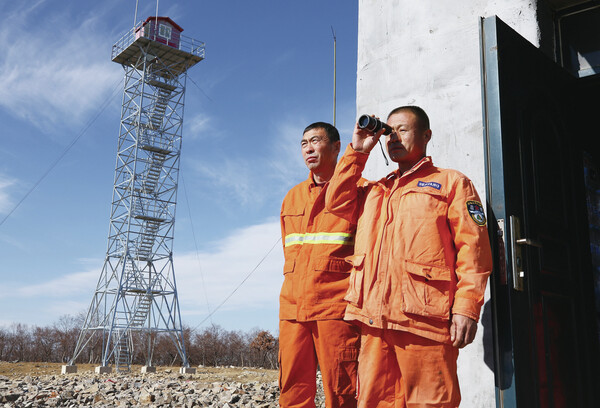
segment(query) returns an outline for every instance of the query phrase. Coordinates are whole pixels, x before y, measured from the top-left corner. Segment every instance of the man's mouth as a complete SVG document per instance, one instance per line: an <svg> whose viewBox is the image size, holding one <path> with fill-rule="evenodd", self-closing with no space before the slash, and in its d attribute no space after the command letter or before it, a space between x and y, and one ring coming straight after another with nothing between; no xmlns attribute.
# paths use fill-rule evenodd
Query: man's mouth
<svg viewBox="0 0 600 408"><path fill-rule="evenodd" d="M389 151L398 150L405 150L403 145L399 143L393 143L388 145L388 149Z"/></svg>

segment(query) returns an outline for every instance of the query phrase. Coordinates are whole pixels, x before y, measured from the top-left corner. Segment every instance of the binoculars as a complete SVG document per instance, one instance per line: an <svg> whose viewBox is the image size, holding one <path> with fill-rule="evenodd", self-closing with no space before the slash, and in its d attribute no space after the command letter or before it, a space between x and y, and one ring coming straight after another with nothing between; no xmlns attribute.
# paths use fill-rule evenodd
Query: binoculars
<svg viewBox="0 0 600 408"><path fill-rule="evenodd" d="M358 118L358 124L359 128L367 130L373 133L379 132L382 128L386 130L382 133L385 135L392 133L392 129L387 123L383 122L377 118L364 114Z"/></svg>

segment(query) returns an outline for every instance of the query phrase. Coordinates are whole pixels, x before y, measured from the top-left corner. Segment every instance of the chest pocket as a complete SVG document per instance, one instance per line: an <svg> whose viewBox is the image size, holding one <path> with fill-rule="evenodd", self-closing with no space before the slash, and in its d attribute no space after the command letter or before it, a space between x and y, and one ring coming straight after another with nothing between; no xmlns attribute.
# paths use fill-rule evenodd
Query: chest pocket
<svg viewBox="0 0 600 408"><path fill-rule="evenodd" d="M285 222L291 222L293 223L298 222L300 223L304 214L304 208L287 208L283 209L281 214L285 224ZM298 224L298 228L293 229L290 231L295 231L299 230L300 224Z"/></svg>
<svg viewBox="0 0 600 408"><path fill-rule="evenodd" d="M445 193L432 187L412 187L402 192L401 196L399 198L402 207L410 217L420 219L427 218L431 218L433 214L442 215L446 215L448 210L447 197Z"/></svg>
<svg viewBox="0 0 600 408"><path fill-rule="evenodd" d="M282 210L282 219L284 230L286 233L284 245L286 250L291 250L295 247L300 245L294 245L302 243L298 236L297 232L302 230L302 225L304 213L304 209L286 208Z"/></svg>

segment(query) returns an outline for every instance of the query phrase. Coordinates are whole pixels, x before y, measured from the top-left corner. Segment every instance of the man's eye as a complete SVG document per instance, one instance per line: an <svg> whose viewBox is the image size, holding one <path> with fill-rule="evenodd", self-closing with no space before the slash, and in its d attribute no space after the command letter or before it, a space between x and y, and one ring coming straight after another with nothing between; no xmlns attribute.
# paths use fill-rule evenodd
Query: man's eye
<svg viewBox="0 0 600 408"><path fill-rule="evenodd" d="M316 144L320 142L320 138L316 137L314 137L310 139L311 144Z"/></svg>

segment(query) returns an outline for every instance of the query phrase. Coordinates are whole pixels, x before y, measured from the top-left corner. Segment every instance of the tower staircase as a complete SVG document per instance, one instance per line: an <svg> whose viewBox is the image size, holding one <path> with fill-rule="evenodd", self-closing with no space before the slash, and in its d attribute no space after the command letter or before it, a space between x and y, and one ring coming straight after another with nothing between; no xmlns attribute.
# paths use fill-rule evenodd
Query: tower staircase
<svg viewBox="0 0 600 408"><path fill-rule="evenodd" d="M116 346L115 349L115 356L116 368L118 372L130 372L131 357L129 343L129 332L124 329L118 328L113 333L113 341Z"/></svg>
<svg viewBox="0 0 600 408"><path fill-rule="evenodd" d="M150 124L149 128L156 131L161 129L163 125L163 120L167 111L172 91L176 89L176 87L157 79L152 79L147 82L156 88L156 98L150 114Z"/></svg>
<svg viewBox="0 0 600 408"><path fill-rule="evenodd" d="M144 261L150 261L152 258L154 244L156 240L157 233L163 220L158 218L144 217L144 226L141 232L140 237L139 245L137 251L137 259Z"/></svg>
<svg viewBox="0 0 600 408"><path fill-rule="evenodd" d="M169 152L167 150L154 148L150 145L143 145L142 149L149 151L149 161L142 185L142 191L147 194L151 194L155 192L161 175L163 166Z"/></svg>
<svg viewBox="0 0 600 408"><path fill-rule="evenodd" d="M155 104L150 116L151 129L158 130L162 128L163 121L169 101L171 92L170 90L163 88L159 88L157 94Z"/></svg>
<svg viewBox="0 0 600 408"><path fill-rule="evenodd" d="M141 296L139 299L136 310L134 312L129 325L133 328L139 328L143 326L147 320L152 304L152 296Z"/></svg>

